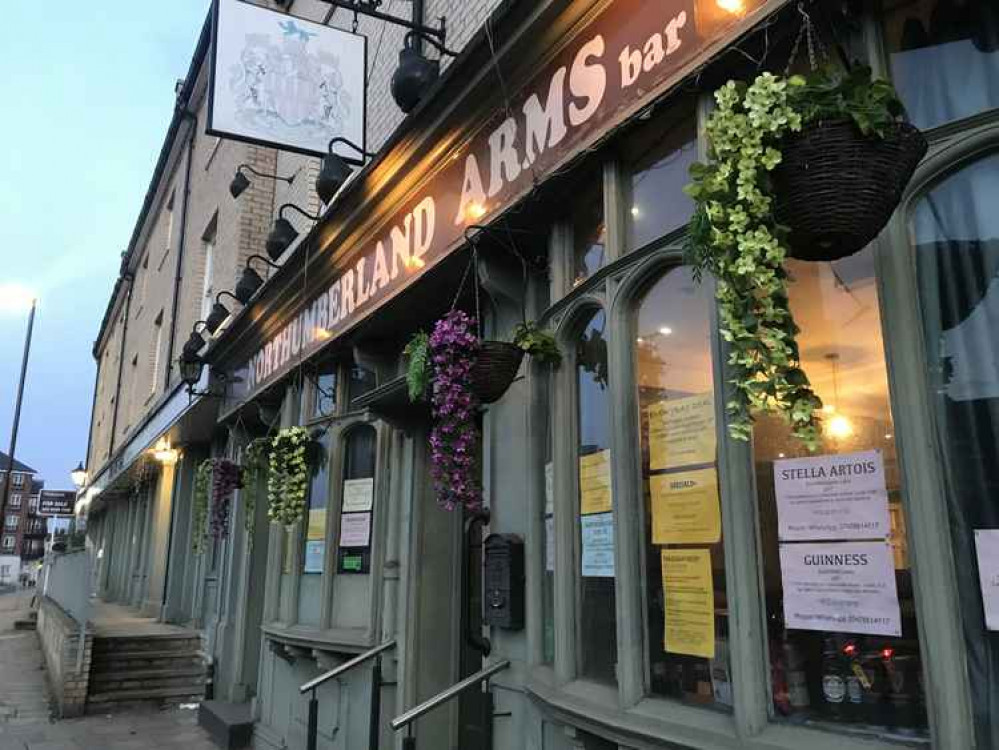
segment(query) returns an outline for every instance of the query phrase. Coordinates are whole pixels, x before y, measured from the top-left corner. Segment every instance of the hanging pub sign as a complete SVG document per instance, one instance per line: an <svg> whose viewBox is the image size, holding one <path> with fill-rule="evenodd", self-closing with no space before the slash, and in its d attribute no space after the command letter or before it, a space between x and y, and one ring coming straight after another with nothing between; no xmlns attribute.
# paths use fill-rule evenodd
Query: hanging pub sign
<svg viewBox="0 0 999 750"><path fill-rule="evenodd" d="M617 1L598 14L521 89L483 121L464 144L436 161L439 166L392 214L363 247L340 249L332 259L340 273L328 288L317 291L285 326L244 364L245 381L229 396L246 399L287 373L291 367L364 319L465 243L464 231L468 225L486 223L528 193L542 179L667 91L726 42L747 28L765 0L744 0L725 13L704 14L701 3L691 0ZM329 225L321 227L323 249L336 240Z"/></svg>
<svg viewBox="0 0 999 750"><path fill-rule="evenodd" d="M207 133L219 136L312 155L326 155L330 140L340 136L365 149L366 70L367 38L237 0L215 0L213 8L213 36ZM356 153L346 151L343 156L356 160Z"/></svg>

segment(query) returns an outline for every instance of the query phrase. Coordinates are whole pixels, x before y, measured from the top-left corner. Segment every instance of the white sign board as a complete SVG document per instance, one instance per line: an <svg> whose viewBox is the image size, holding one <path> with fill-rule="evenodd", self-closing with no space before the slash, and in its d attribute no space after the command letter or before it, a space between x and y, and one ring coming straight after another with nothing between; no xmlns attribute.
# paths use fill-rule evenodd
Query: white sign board
<svg viewBox="0 0 999 750"><path fill-rule="evenodd" d="M580 516L582 549L582 560L581 564L583 577L614 577L614 539L613 512Z"/></svg>
<svg viewBox="0 0 999 750"><path fill-rule="evenodd" d="M374 478L368 478L345 480L343 486L342 512L347 513L372 511L373 501Z"/></svg>
<svg viewBox="0 0 999 750"><path fill-rule="evenodd" d="M366 38L238 0L215 0L213 15L213 47L207 132L214 135L315 155L326 154L330 140L341 136L365 149ZM355 162L360 155L353 150L338 146L336 151Z"/></svg>
<svg viewBox="0 0 999 750"><path fill-rule="evenodd" d="M785 622L788 629L826 631L877 635L901 636L901 620L891 546L887 541L813 544L780 544L780 554Z"/></svg>
<svg viewBox="0 0 999 750"><path fill-rule="evenodd" d="M371 513L356 513L352 514L342 514L341 520L339 547L343 548L364 547L368 546L370 540L371 518Z"/></svg>
<svg viewBox="0 0 999 750"><path fill-rule="evenodd" d="M878 450L854 453L780 460L774 461L774 476L779 525L778 532L780 541L798 541L832 539L864 539L887 538L891 531L886 484L882 455Z"/></svg>
<svg viewBox="0 0 999 750"><path fill-rule="evenodd" d="M982 595L986 626L990 630L999 630L999 530L975 530L975 539L979 576Z"/></svg>

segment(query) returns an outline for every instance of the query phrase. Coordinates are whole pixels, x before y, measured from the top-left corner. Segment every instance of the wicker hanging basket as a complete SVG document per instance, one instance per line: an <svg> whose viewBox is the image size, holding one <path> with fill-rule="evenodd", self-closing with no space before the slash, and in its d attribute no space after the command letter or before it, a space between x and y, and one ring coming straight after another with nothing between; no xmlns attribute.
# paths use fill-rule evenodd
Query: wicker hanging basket
<svg viewBox="0 0 999 750"><path fill-rule="evenodd" d="M782 148L783 160L773 173L776 219L791 229L789 240L792 256L801 260L830 261L858 252L874 239L888 222L927 147L926 140L917 128L900 122L895 132L884 139L863 135L851 120L815 124L783 141Z"/></svg>
<svg viewBox="0 0 999 750"><path fill-rule="evenodd" d="M519 369L524 353L522 349L508 342L494 341L482 341L478 357L471 374L471 386L482 404L490 404L500 399L511 385Z"/></svg>

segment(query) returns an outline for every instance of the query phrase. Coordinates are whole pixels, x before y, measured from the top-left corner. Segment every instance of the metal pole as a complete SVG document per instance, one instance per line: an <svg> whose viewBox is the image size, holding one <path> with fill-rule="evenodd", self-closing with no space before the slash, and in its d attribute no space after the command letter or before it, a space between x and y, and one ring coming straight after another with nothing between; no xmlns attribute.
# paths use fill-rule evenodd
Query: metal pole
<svg viewBox="0 0 999 750"><path fill-rule="evenodd" d="M5 521L5 512L10 492L19 424L25 380L33 329L37 300L33 299L31 305L26 334L18 389L8 455L7 473L2 500L0 504L0 521Z"/></svg>
<svg viewBox="0 0 999 750"><path fill-rule="evenodd" d="M312 689L310 700L309 699L308 719L307 750L317 750L318 728L318 702L316 694L316 689Z"/></svg>
<svg viewBox="0 0 999 750"><path fill-rule="evenodd" d="M372 669L371 682L370 714L369 721L369 750L379 750L380 736L380 713L382 672L381 657L377 657Z"/></svg>

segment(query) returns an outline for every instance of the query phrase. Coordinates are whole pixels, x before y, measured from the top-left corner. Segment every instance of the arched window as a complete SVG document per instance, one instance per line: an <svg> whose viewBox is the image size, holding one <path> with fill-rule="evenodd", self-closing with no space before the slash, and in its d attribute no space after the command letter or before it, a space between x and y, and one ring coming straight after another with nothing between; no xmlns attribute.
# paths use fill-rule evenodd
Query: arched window
<svg viewBox="0 0 999 750"><path fill-rule="evenodd" d="M935 185L916 205L909 225L918 274L929 388L943 459L946 500L952 521L953 546L964 627L976 728L981 747L999 747L999 727L994 707L999 704L999 686L993 678L999 668L999 642L992 631L999 626L983 609L975 553L986 555L999 538L999 427L999 213L999 154L992 154L962 169Z"/></svg>
<svg viewBox="0 0 999 750"><path fill-rule="evenodd" d="M649 684L652 692L702 704L732 707L732 694L727 644L728 618L717 457L717 438L710 325L712 300L710 286L695 281L686 267L678 267L657 278L635 302L635 366L640 429L644 515Z"/></svg>
<svg viewBox="0 0 999 750"><path fill-rule="evenodd" d="M614 554L614 525L611 486L609 367L606 316L602 310L592 314L578 336L575 347L578 439L577 443L580 540L579 547L579 598L578 637L579 671L581 676L611 683L616 682L617 649Z"/></svg>

